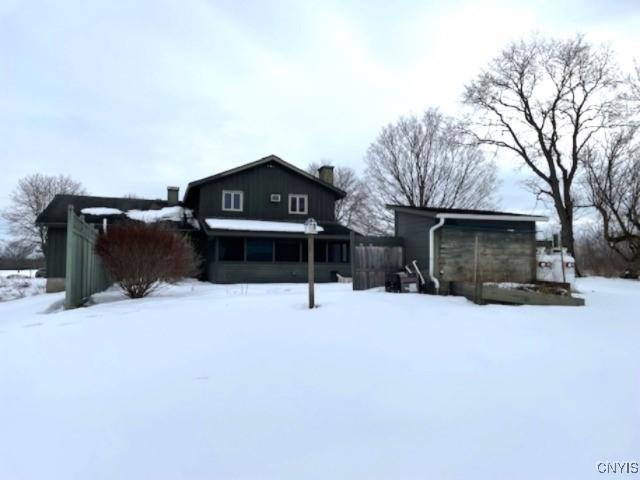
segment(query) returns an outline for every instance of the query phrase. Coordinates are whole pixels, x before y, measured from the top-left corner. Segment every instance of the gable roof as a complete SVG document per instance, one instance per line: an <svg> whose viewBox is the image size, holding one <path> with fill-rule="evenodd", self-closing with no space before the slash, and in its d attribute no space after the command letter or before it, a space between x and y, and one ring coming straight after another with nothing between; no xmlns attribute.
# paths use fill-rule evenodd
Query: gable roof
<svg viewBox="0 0 640 480"><path fill-rule="evenodd" d="M495 217L503 217L513 219L522 219L522 221L548 221L548 217L542 216L491 210L471 209L445 208L431 207L420 207L401 205L386 205L387 208L394 210L403 211L409 213L419 214L436 217L440 214L467 216L474 216L481 220L484 217L496 219Z"/></svg>
<svg viewBox="0 0 640 480"><path fill-rule="evenodd" d="M167 200L159 200L116 197L102 197L82 195L64 195L58 194L54 198L40 215L36 218L36 224L47 225L61 225L66 224L68 206L73 205L76 213L81 215L81 210L87 208L95 208L99 207L111 209L115 209L125 212L131 210L157 210L167 206ZM105 215L85 215L91 224L95 220L109 217Z"/></svg>
<svg viewBox="0 0 640 480"><path fill-rule="evenodd" d="M184 199L186 203L191 190L198 187L203 184L217 180L246 170L270 163L275 163L293 172L319 184L319 185L332 191L342 198L346 196L346 192L329 183L328 183L301 169L285 161L279 157L272 154L249 163L206 177L189 183L185 192Z"/></svg>

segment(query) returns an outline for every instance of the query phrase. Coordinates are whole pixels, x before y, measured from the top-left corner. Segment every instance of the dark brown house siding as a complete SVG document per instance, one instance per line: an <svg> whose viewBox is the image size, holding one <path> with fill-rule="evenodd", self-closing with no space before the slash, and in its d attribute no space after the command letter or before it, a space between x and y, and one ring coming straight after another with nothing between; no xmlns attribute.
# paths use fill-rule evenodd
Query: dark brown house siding
<svg viewBox="0 0 640 480"><path fill-rule="evenodd" d="M46 260L47 276L53 278L64 278L66 269L66 235L67 237L66 227L49 227L47 231L47 245Z"/></svg>
<svg viewBox="0 0 640 480"><path fill-rule="evenodd" d="M307 218L312 217L319 221L335 221L334 204L337 194L317 183L301 176L277 164L273 163L260 165L250 169L204 184L200 188L200 199L197 213L201 218L214 217L239 218L246 218L266 220L279 220L302 221ZM239 212L226 211L222 209L222 190L239 190L243 192L243 211ZM308 214L288 214L288 194L308 194ZM281 200L277 204L270 201L270 194L280 194Z"/></svg>

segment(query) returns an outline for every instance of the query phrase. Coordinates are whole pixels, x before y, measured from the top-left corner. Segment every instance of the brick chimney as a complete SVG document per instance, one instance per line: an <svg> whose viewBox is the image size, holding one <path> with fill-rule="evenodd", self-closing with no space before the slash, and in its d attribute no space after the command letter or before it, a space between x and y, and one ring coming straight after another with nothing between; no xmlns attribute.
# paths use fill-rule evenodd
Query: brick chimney
<svg viewBox="0 0 640 480"><path fill-rule="evenodd" d="M169 186L167 188L167 204L170 206L174 206L178 205L179 201L179 187Z"/></svg>
<svg viewBox="0 0 640 480"><path fill-rule="evenodd" d="M334 181L334 167L329 165L325 166L321 166L318 170L318 173L319 179L325 182L333 185Z"/></svg>

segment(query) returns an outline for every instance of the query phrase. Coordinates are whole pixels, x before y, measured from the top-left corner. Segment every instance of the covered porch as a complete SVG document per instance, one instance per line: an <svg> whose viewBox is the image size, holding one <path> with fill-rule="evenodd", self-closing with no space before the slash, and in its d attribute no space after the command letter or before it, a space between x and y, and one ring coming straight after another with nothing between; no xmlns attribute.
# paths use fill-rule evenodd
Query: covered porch
<svg viewBox="0 0 640 480"><path fill-rule="evenodd" d="M255 220L217 219L206 219L204 223L206 236L206 280L216 283L266 283L270 282L293 283L307 281L307 240L302 222L279 222ZM337 280L337 275L351 276L350 230L338 224L323 223L318 228L319 232L314 238L315 281L320 282L331 282Z"/></svg>

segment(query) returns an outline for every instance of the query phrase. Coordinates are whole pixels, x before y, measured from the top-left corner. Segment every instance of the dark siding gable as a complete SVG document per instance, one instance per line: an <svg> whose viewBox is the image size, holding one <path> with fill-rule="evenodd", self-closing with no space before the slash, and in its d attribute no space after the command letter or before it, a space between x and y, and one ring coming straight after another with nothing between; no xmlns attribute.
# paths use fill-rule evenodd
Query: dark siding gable
<svg viewBox="0 0 640 480"><path fill-rule="evenodd" d="M335 221L334 205L336 194L314 181L306 178L276 163L267 163L200 185L200 197L198 213L200 217L214 217L247 218L271 220L295 220L302 221L311 216L319 221ZM222 211L222 190L243 190L243 212ZM307 215L288 214L288 194L307 194L309 203ZM281 199L279 203L271 203L270 194L281 194Z"/></svg>

